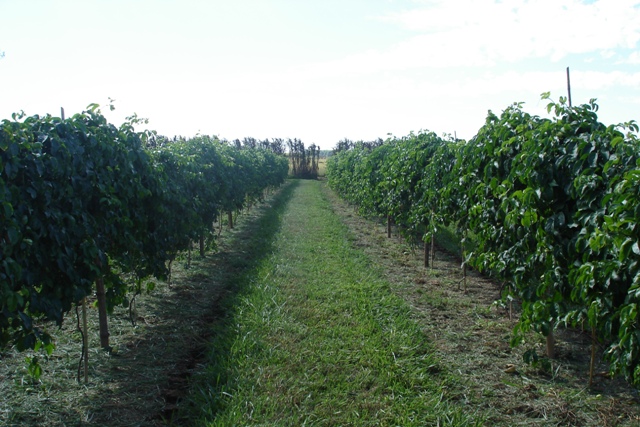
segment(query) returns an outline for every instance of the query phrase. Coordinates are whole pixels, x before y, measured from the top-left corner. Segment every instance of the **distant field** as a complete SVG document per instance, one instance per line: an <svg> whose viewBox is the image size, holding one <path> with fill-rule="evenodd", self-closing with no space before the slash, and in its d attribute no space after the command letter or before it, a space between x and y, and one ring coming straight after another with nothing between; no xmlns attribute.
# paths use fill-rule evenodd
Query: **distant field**
<svg viewBox="0 0 640 427"><path fill-rule="evenodd" d="M321 158L319 162L319 169L318 173L319 177L325 177L326 175L327 158Z"/></svg>
<svg viewBox="0 0 640 427"><path fill-rule="evenodd" d="M325 156L324 158L320 158L319 163L318 177L323 179L326 175L326 170L327 160L328 160ZM292 172L291 163L290 161L289 171L289 175L292 175Z"/></svg>

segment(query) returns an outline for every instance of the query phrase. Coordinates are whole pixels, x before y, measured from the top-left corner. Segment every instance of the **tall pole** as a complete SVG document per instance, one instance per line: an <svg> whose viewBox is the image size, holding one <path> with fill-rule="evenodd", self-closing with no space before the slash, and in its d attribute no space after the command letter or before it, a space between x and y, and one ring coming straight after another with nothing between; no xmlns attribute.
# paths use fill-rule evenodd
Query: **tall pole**
<svg viewBox="0 0 640 427"><path fill-rule="evenodd" d="M82 302L83 306L82 307L82 316L83 326L84 340L83 344L84 366L84 378L85 384L88 384L88 371L89 345L87 312L87 298L85 297Z"/></svg>
<svg viewBox="0 0 640 427"><path fill-rule="evenodd" d="M569 105L571 108L572 104L571 93L570 76L570 72L569 67L566 68L567 82L568 100Z"/></svg>

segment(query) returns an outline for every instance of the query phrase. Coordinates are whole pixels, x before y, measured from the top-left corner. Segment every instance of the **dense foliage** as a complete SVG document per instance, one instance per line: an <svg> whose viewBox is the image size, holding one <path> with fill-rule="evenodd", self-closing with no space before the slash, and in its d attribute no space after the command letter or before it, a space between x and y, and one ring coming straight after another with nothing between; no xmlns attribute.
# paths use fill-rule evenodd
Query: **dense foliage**
<svg viewBox="0 0 640 427"><path fill-rule="evenodd" d="M291 175L296 178L309 179L317 179L318 175L320 155L321 152L320 147L313 144L306 148L303 142L298 139L287 139L287 145L289 149L289 155L291 170Z"/></svg>
<svg viewBox="0 0 640 427"><path fill-rule="evenodd" d="M640 299L640 189L640 146L637 136L638 126L634 123L606 126L598 121L596 101L572 108L561 97L560 102L547 105L552 118L532 116L523 111L520 104L511 105L499 117L490 111L485 124L469 142L440 137L430 132L422 132L374 146L340 144L335 155L329 159L327 174L330 186L365 213L391 217L411 238L418 233L428 238L436 226L455 225L460 232L472 232L474 250L465 261L505 283L505 299L517 298L522 304L521 317L514 334L514 344L522 341L526 331L533 329L547 336L559 325L589 325L598 341L606 344L606 356L610 359L612 371L640 385L640 330L638 315Z"/></svg>
<svg viewBox="0 0 640 427"><path fill-rule="evenodd" d="M148 276L165 277L171 260L194 240L212 236L213 223L223 211L235 211L263 197L264 189L282 184L288 173L288 159L264 147L233 147L215 138L201 137L185 140L172 140L134 131L135 117L118 127L108 123L95 104L89 110L64 120L60 118L16 115L0 124L0 346L12 342L20 349L52 346L50 337L41 326L43 320L52 320L59 324L72 306L93 293L95 281L105 282L107 307L127 302L127 292L140 292L141 280ZM133 282L123 280L124 276L136 278Z"/></svg>

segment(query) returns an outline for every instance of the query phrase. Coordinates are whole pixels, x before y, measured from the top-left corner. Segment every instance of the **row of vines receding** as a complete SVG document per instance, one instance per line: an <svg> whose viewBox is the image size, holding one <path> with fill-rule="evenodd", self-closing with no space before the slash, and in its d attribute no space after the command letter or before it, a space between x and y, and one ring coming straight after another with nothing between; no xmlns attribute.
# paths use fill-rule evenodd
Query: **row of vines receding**
<svg viewBox="0 0 640 427"><path fill-rule="evenodd" d="M383 144L340 144L326 166L329 185L366 214L390 218L408 237L421 236L428 242L438 227L453 227L473 241L463 262L505 283L504 300L518 300L523 308L514 333L513 344L522 343L526 333L532 329L551 339L556 328L563 326L590 328L595 346L605 345L604 355L609 360L612 373L622 375L635 385L640 385L640 320L637 315L640 296L640 147L636 122L607 126L598 121L596 104L593 99L587 104L571 108L562 97L558 103L550 102L548 108L551 118L532 116L523 111L521 103L512 105L499 116L490 112L485 123L471 140L464 141L427 132L389 139ZM536 359L535 353L527 352L527 357Z"/></svg>
<svg viewBox="0 0 640 427"><path fill-rule="evenodd" d="M119 304L127 305L140 292L153 286L147 278L168 278L173 261L179 252L190 249L193 241L200 242L200 251L214 244L214 224L223 213L235 212L263 198L266 192L284 182L288 173L288 161L281 143L236 146L213 137L201 136L189 139L168 139L149 132L136 132L133 127L140 121L133 117L119 127L109 124L95 104L89 110L67 119L51 117L14 115L12 119L0 122L0 347L12 343L19 349L42 349L51 352L55 344L46 326L51 320L60 325L68 312L86 297L96 293L101 317L100 332L102 347L109 347L109 333L105 314Z"/></svg>

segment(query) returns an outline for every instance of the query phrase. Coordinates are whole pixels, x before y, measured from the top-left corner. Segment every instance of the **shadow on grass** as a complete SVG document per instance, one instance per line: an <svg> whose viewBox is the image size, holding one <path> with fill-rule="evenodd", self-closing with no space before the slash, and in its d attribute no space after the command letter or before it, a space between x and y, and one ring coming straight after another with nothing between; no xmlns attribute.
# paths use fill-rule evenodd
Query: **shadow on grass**
<svg viewBox="0 0 640 427"><path fill-rule="evenodd" d="M203 257L195 257L189 269L175 268L173 286L162 285L140 303L137 328L126 327L127 315L125 310L118 311L111 317L112 339L119 347L111 356L99 355L93 358L93 369L90 386L78 400L78 408L67 408L59 414L64 420L64 425L134 426L194 425L195 420L205 415L211 417L217 407L212 407L203 415L194 404L199 399L192 394L198 393L198 376L205 371L208 378L216 378L217 384L211 384L210 391L218 387L228 388L226 370L222 367L234 337L229 322L233 317L236 303L248 289L252 270L273 251L274 237L281 225L282 216L299 182L293 181L284 185L282 189L263 204L244 216L233 231L225 232L217 252ZM102 357L104 363L98 363L97 357Z"/></svg>
<svg viewBox="0 0 640 427"><path fill-rule="evenodd" d="M200 272L209 277L216 276L222 288L212 312L213 316L208 319L205 347L201 359L202 364L191 381L190 394L185 400L180 410L175 413L171 425L192 425L199 419L205 417L210 420L224 408L225 393L233 392L233 380L229 375L229 368L226 362L232 345L236 338L232 323L238 302L249 289L255 276L255 271L262 261L274 251L274 237L280 228L283 215L299 181L292 179L270 203L270 207L252 221L245 223L243 229L234 236L227 250L221 251L214 255L211 261L202 266ZM202 405L203 398L207 405Z"/></svg>

